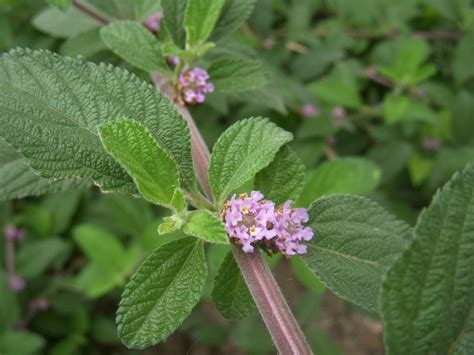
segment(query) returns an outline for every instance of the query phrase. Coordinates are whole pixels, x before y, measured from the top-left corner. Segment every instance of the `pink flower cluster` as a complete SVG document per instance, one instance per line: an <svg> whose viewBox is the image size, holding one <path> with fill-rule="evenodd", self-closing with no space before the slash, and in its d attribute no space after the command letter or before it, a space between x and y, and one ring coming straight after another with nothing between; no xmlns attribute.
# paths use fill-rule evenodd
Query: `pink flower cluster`
<svg viewBox="0 0 474 355"><path fill-rule="evenodd" d="M144 24L146 28L150 31L154 33L158 33L160 31L161 27L161 22L163 18L163 13L160 12L156 12L147 17L144 21Z"/></svg>
<svg viewBox="0 0 474 355"><path fill-rule="evenodd" d="M195 68L182 72L179 76L178 90L180 94L181 102L183 104L190 104L203 103L205 100L205 94L210 93L214 91L214 85L208 81L209 75L205 69L199 67L195 67Z"/></svg>
<svg viewBox="0 0 474 355"><path fill-rule="evenodd" d="M280 207L276 207L272 201L265 200L263 194L257 191L253 191L249 197L248 194L234 195L224 206L222 215L228 235L234 243L241 245L244 252L249 253L253 252L255 246L260 246L268 252L276 253L280 252L286 256L306 253L307 247L301 242L311 240L314 234L312 228L302 225L308 221L308 214L304 208L291 208L291 201L288 201Z"/></svg>

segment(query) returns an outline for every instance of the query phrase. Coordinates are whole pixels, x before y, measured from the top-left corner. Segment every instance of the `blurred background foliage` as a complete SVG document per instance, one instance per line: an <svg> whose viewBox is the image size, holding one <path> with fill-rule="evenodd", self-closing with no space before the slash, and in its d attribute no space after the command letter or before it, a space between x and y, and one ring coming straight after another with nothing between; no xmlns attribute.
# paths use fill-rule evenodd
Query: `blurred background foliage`
<svg viewBox="0 0 474 355"><path fill-rule="evenodd" d="M223 39L207 57L232 56L263 61L268 84L262 89L225 95L221 93L210 94L205 104L192 108L192 113L210 147L232 122L251 116L266 116L296 136L292 145L307 167L307 182L298 204L304 206L321 195L340 192L367 195L413 226L421 209L428 204L434 191L467 163L474 160L474 8L471 0L257 0L253 15L234 36ZM26 287L16 295L10 290L6 269L6 241L0 240L0 354L85 354L136 353L121 346L116 335L114 316L122 286L136 266L157 246L180 235L157 236L156 230L161 221L163 211L137 199L115 195L102 195L85 184L81 190L18 200L8 201L16 192L2 187L2 181L15 181L7 164L18 158L0 141L0 224L15 224L26 231L25 239L16 245L16 273L26 281ZM297 257L290 262L272 257L269 261L311 343L319 354L382 354L381 327L378 320L333 297L310 273ZM81 56L90 61L110 63L128 68L147 81L147 74L131 67L113 54L101 40L98 31L100 25L72 7L64 12L37 0L0 0L0 53L15 47L46 48L67 56ZM209 300L214 276L227 251L225 247L210 246L207 251L210 273L204 299L175 336L147 353L238 353L261 354L275 352L271 341L257 314L240 321L230 322L220 317ZM149 13L137 11L132 13L114 1L87 1L111 17L143 20ZM23 188L28 181L19 181L17 189Z"/></svg>

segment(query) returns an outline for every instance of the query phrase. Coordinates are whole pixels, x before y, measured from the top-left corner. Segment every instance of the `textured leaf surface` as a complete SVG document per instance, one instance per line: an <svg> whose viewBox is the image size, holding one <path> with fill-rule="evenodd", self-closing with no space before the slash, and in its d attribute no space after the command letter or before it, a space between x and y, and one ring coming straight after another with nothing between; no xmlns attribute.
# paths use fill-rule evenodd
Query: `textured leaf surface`
<svg viewBox="0 0 474 355"><path fill-rule="evenodd" d="M226 0L224 4L217 22L211 36L211 41L217 41L222 39L230 35L237 30L242 23L249 17L254 9L257 0Z"/></svg>
<svg viewBox="0 0 474 355"><path fill-rule="evenodd" d="M295 152L288 147L284 146L277 154L274 160L265 168L256 175L254 183L254 189L263 193L266 198L272 200L277 204L281 204L288 200L296 201L302 191L305 179L305 167Z"/></svg>
<svg viewBox="0 0 474 355"><path fill-rule="evenodd" d="M157 343L167 338L182 322L190 313L199 300L202 292L207 275L207 268L202 241L192 238L184 238L164 245L151 254L140 267L127 285L123 294L117 314L118 332L121 339L128 347L137 348L143 348Z"/></svg>
<svg viewBox="0 0 474 355"><path fill-rule="evenodd" d="M312 204L308 212L310 216L309 224L315 232L314 238L308 244L308 253L302 257L310 269L316 275L332 290L341 297L362 307L372 312L378 312L378 298L383 276L395 259L404 249L411 235L411 230L409 226L398 220L375 203L363 197L344 195L337 195L319 199Z"/></svg>
<svg viewBox="0 0 474 355"><path fill-rule="evenodd" d="M45 177L52 178L80 177L93 180L105 190L128 192L136 192L132 180L114 159L107 154L100 141L97 128L105 122L130 117L146 126L159 144L178 164L183 185L191 189L195 186L190 144L190 135L186 123L167 100L158 93L156 89L123 70L109 66L102 65L98 66L79 60L61 57L46 51L33 51L20 49L3 56L0 62L0 135L10 144L27 158L32 167Z"/></svg>
<svg viewBox="0 0 474 355"><path fill-rule="evenodd" d="M361 195L371 192L377 185L381 176L381 171L375 164L368 160L360 158L341 158L323 163L318 169L308 175L306 183L298 203L302 206L307 206L316 199L324 195L328 195L338 193L347 193Z"/></svg>
<svg viewBox="0 0 474 355"><path fill-rule="evenodd" d="M208 210L202 210L194 211L189 214L187 222L184 227L183 230L186 234L200 238L210 243L229 244L229 239L223 223L219 218L219 217Z"/></svg>
<svg viewBox="0 0 474 355"><path fill-rule="evenodd" d="M238 59L223 59L213 63L208 70L211 82L215 85L216 91L223 92L235 92L258 89L267 84L264 69L261 63L257 61L253 61Z"/></svg>
<svg viewBox="0 0 474 355"><path fill-rule="evenodd" d="M146 128L138 122L131 120L120 120L108 123L100 127L100 137L106 149L125 169L133 179L140 192L144 198L153 203L162 205L166 207L172 208L172 201L175 189L179 186L179 177L177 165L157 143Z"/></svg>
<svg viewBox="0 0 474 355"><path fill-rule="evenodd" d="M184 25L186 32L186 42L190 47L205 42L209 37L218 19L225 0L188 0L187 3L184 20Z"/></svg>
<svg viewBox="0 0 474 355"><path fill-rule="evenodd" d="M0 137L0 200L17 199L29 196L36 196L44 194L76 189L82 189L90 185L86 181L68 179L53 181L40 177L28 164L25 158L11 147Z"/></svg>
<svg viewBox="0 0 474 355"><path fill-rule="evenodd" d="M242 276L239 268L231 252L229 252L222 263L219 269L214 282L214 288L212 294L213 301L217 309L225 318L232 319L240 319L244 318L250 314L256 309L255 304Z"/></svg>
<svg viewBox="0 0 474 355"><path fill-rule="evenodd" d="M414 241L389 270L383 286L381 306L385 327L385 341L390 354L465 354L472 353L474 345L474 167L470 166L459 173L441 190L436 194L431 204L421 215L414 232Z"/></svg>
<svg viewBox="0 0 474 355"><path fill-rule="evenodd" d="M101 29L101 38L113 52L131 64L145 71L150 72L165 68L165 64L161 52L160 46L157 38L140 23L131 21L120 21L112 23Z"/></svg>
<svg viewBox="0 0 474 355"><path fill-rule="evenodd" d="M219 204L223 202L231 192L252 178L259 171L268 165L274 158L280 147L292 139L291 133L287 132L262 117L243 120L238 122L225 131L216 143L213 150L209 170L210 185Z"/></svg>
<svg viewBox="0 0 474 355"><path fill-rule="evenodd" d="M186 8L187 0L162 0L162 6L165 14L164 19L164 23L174 42L178 47L184 48L186 39L186 33L183 26L185 12Z"/></svg>

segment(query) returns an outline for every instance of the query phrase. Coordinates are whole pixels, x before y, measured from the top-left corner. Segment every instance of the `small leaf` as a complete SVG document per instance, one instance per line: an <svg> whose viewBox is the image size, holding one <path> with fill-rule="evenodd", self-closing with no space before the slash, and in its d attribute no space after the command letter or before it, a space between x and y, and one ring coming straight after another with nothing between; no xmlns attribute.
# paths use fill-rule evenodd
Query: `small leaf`
<svg viewBox="0 0 474 355"><path fill-rule="evenodd" d="M140 267L127 285L123 294L117 314L118 332L121 339L128 347L142 349L164 340L177 328L190 313L199 300L202 292L207 275L207 268L202 241L192 238L184 238L164 245L151 254Z"/></svg>
<svg viewBox="0 0 474 355"><path fill-rule="evenodd" d="M187 36L186 40L187 46L192 47L203 44L209 37L218 19L225 0L188 0L184 20L184 25Z"/></svg>
<svg viewBox="0 0 474 355"><path fill-rule="evenodd" d="M184 211L187 207L186 197L185 196L183 192L180 188L176 188L173 194L171 201L171 205L175 211L179 213L179 212Z"/></svg>
<svg viewBox="0 0 474 355"><path fill-rule="evenodd" d="M474 306L474 168L471 164L465 170L456 174L450 182L436 194L430 206L422 212L414 231L414 241L388 271L383 287L381 299L382 314L385 327L385 341L389 354L462 354L473 353Z"/></svg>
<svg viewBox="0 0 474 355"><path fill-rule="evenodd" d="M146 128L137 122L132 120L118 120L113 122L102 125L99 129L101 140L107 150L125 169L133 179L138 189L145 199L153 203L162 205L166 207L172 208L171 202L174 196L175 190L179 185L179 177L176 162L171 159L168 155L157 143Z"/></svg>
<svg viewBox="0 0 474 355"><path fill-rule="evenodd" d="M250 16L254 9L257 0L225 0L222 10L210 39L215 42L229 36L238 29L241 24Z"/></svg>
<svg viewBox="0 0 474 355"><path fill-rule="evenodd" d="M242 319L251 314L255 309L255 304L240 271L240 270L231 252L229 252L222 263L219 269L214 282L214 288L212 294L213 301L217 309L225 318L237 320Z"/></svg>
<svg viewBox="0 0 474 355"><path fill-rule="evenodd" d="M405 248L411 235L411 230L409 226L398 220L375 203L365 198L346 195L336 195L319 199L312 204L308 211L310 216L309 225L313 228L315 235L311 241L307 242L308 248L307 254L303 255L303 259L311 270L334 292L341 297L360 306L369 311L376 313L378 309L378 298L383 276L395 259Z"/></svg>
<svg viewBox="0 0 474 355"><path fill-rule="evenodd" d="M217 92L237 92L257 89L266 85L267 81L263 67L261 63L257 61L244 60L240 59L223 59L213 63L208 69L210 80L215 86Z"/></svg>
<svg viewBox="0 0 474 355"><path fill-rule="evenodd" d="M49 7L44 10L34 17L32 21L33 26L39 30L48 34L54 37L63 38L68 38L73 37L81 33L89 31L100 26L100 23L80 11L74 7L70 7L64 12L54 7Z"/></svg>
<svg viewBox="0 0 474 355"><path fill-rule="evenodd" d="M254 189L263 193L266 198L271 200L278 205L290 200L296 201L299 197L304 185L305 177L305 167L294 151L285 146L280 149L273 161L256 175L254 183Z"/></svg>
<svg viewBox="0 0 474 355"><path fill-rule="evenodd" d="M73 0L47 0L48 3L59 8L59 9L64 10L68 8L71 4L71 1Z"/></svg>
<svg viewBox="0 0 474 355"><path fill-rule="evenodd" d="M31 332L23 331L11 331L0 334L0 354L5 355L23 355L38 354L45 345L45 340L37 334Z"/></svg>
<svg viewBox="0 0 474 355"><path fill-rule="evenodd" d="M148 72L156 71L166 68L161 52L160 46L157 38L140 23L131 21L119 21L112 23L101 29L100 33L102 39L112 51L125 60L138 68Z"/></svg>
<svg viewBox="0 0 474 355"><path fill-rule="evenodd" d="M211 243L225 244L229 244L229 238L223 223L217 216L208 210L200 210L191 212L188 216L187 222L184 226L183 230L185 234L199 238Z"/></svg>
<svg viewBox="0 0 474 355"><path fill-rule="evenodd" d="M472 65L472 54L474 51L474 30L470 30L472 31L467 34L458 42L454 55L453 64L452 62L454 77L456 78L457 82L461 83L473 77L474 77L474 69Z"/></svg>
<svg viewBox="0 0 474 355"><path fill-rule="evenodd" d="M243 120L238 122L225 131L216 143L213 150L209 168L209 172L210 184L219 206L223 203L229 194L246 182L254 177L257 172L269 165L274 158L280 147L292 139L291 133L287 132L262 117Z"/></svg>
<svg viewBox="0 0 474 355"><path fill-rule="evenodd" d="M187 1L188 0L162 0L161 2L164 12L164 23L174 42L179 48L184 48L186 40L186 33L184 29L184 19Z"/></svg>
<svg viewBox="0 0 474 355"><path fill-rule="evenodd" d="M371 192L377 185L381 176L381 171L375 164L368 160L360 158L341 158L334 160L325 162L317 169L308 175L306 183L299 200L298 204L302 206L307 206L314 200L322 196L338 193L346 193L361 195Z"/></svg>

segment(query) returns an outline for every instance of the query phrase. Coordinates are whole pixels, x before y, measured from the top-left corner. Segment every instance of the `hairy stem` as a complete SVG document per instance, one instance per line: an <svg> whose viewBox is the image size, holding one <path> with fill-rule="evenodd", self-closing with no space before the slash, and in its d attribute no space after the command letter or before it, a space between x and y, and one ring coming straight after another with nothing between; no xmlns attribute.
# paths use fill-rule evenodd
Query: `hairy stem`
<svg viewBox="0 0 474 355"><path fill-rule="evenodd" d="M102 24L108 24L110 21L107 17L98 12L94 9L85 4L78 0L73 0L72 4L79 10L81 11L92 18L96 20Z"/></svg>

